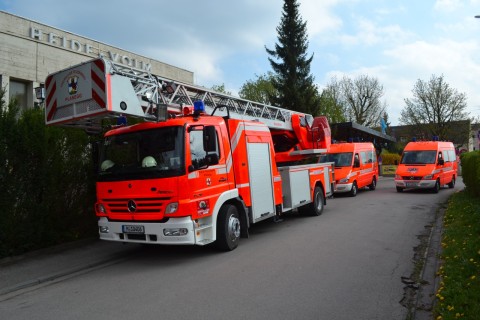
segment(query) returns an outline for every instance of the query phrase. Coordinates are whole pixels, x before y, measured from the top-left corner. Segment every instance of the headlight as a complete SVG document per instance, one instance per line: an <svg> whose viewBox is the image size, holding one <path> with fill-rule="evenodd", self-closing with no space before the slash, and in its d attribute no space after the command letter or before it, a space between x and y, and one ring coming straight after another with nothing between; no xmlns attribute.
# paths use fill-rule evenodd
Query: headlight
<svg viewBox="0 0 480 320"><path fill-rule="evenodd" d="M424 176L423 180L424 179L427 180L431 180L433 178L433 174L428 175Z"/></svg>
<svg viewBox="0 0 480 320"><path fill-rule="evenodd" d="M348 183L349 179L350 178L343 178L345 179L341 179L340 178L339 183Z"/></svg>
<svg viewBox="0 0 480 320"><path fill-rule="evenodd" d="M165 214L172 214L176 212L177 212L178 208L178 202L176 202L168 204L165 210Z"/></svg>
<svg viewBox="0 0 480 320"><path fill-rule="evenodd" d="M164 237L165 236L183 236L188 234L188 229L184 228L167 228L163 230Z"/></svg>
<svg viewBox="0 0 480 320"><path fill-rule="evenodd" d="M106 209L102 203L98 203L95 205L95 209L98 214L106 214Z"/></svg>

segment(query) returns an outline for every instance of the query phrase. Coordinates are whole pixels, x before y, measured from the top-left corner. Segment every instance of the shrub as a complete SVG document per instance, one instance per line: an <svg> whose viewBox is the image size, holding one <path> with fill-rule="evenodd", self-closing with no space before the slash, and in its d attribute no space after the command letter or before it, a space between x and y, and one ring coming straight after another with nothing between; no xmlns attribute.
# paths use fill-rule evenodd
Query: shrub
<svg viewBox="0 0 480 320"><path fill-rule="evenodd" d="M399 163L401 158L402 157L398 154L394 153L383 153L381 154L382 160L382 165L394 165Z"/></svg>
<svg viewBox="0 0 480 320"><path fill-rule="evenodd" d="M461 154L461 164L463 180L466 187L466 191L471 194L476 196L480 196L480 151L474 151Z"/></svg>
<svg viewBox="0 0 480 320"><path fill-rule="evenodd" d="M29 109L20 114L13 100L6 108L4 98L4 91L0 90L0 204L2 211L0 218L0 258L13 255L94 235L96 231L93 207L95 196L91 150L88 136L81 130L45 126L43 109Z"/></svg>

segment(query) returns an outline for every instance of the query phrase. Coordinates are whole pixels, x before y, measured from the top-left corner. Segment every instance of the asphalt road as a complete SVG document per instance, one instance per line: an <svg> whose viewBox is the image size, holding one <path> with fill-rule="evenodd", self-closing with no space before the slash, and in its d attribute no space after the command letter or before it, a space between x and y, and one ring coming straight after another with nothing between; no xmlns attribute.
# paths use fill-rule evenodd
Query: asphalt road
<svg viewBox="0 0 480 320"><path fill-rule="evenodd" d="M432 225L439 209L453 192L464 187L460 180L454 189L442 188L438 194L422 192L396 192L392 178L381 178L375 191L360 191L356 198L338 197L330 199L321 217L292 216L279 223L266 221L252 227L250 239L243 239L237 249L228 253L219 253L210 247L197 247L125 246L124 258L81 272L75 271L71 276L58 279L16 294L0 300L0 319L263 319L405 319L408 310L399 303L404 298L404 286L400 278L410 276L413 271L414 247L419 245L419 236L428 233L427 225Z"/></svg>

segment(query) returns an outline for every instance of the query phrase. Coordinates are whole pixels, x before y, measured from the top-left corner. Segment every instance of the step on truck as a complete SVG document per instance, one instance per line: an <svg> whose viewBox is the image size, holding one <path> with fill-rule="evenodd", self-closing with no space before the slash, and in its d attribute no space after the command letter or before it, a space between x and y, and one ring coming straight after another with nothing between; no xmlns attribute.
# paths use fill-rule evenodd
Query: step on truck
<svg viewBox="0 0 480 320"><path fill-rule="evenodd" d="M97 200L95 206L100 239L110 241L158 244L204 245L214 243L222 250L232 250L236 248L241 237L246 238L251 225L267 219L277 219L288 212L300 212L315 216L322 214L327 198L334 192L333 163L320 164L308 160L326 152L330 144L330 129L327 119L258 103L222 94L200 87L161 78L144 71L116 64L102 57L50 74L46 80L46 95L45 120L47 125L56 125L83 129L90 133L103 133L103 139L93 147L96 166L96 188ZM138 124L128 125L128 119L142 119Z"/></svg>

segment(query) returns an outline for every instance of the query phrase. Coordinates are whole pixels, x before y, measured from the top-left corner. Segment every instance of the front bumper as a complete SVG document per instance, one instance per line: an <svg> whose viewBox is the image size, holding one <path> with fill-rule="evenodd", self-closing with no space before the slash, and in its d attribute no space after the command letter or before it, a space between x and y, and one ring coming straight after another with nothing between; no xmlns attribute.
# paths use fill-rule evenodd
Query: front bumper
<svg viewBox="0 0 480 320"><path fill-rule="evenodd" d="M353 184L354 183L337 183L335 187L335 193L343 193L350 192L352 188Z"/></svg>
<svg viewBox="0 0 480 320"><path fill-rule="evenodd" d="M437 180L421 180L417 181L403 180L395 180L396 187L407 189L430 189L435 187L436 181Z"/></svg>
<svg viewBox="0 0 480 320"><path fill-rule="evenodd" d="M164 244L169 244L192 245L196 244L195 229L195 224L190 217L174 218L170 218L166 223L146 222L147 221L139 222L130 221L122 222L113 222L104 217L100 217L98 223L100 240L139 243ZM123 233L123 225L142 227L144 228L144 233ZM164 232L177 229L186 229L187 233L185 235L177 236L166 236Z"/></svg>

